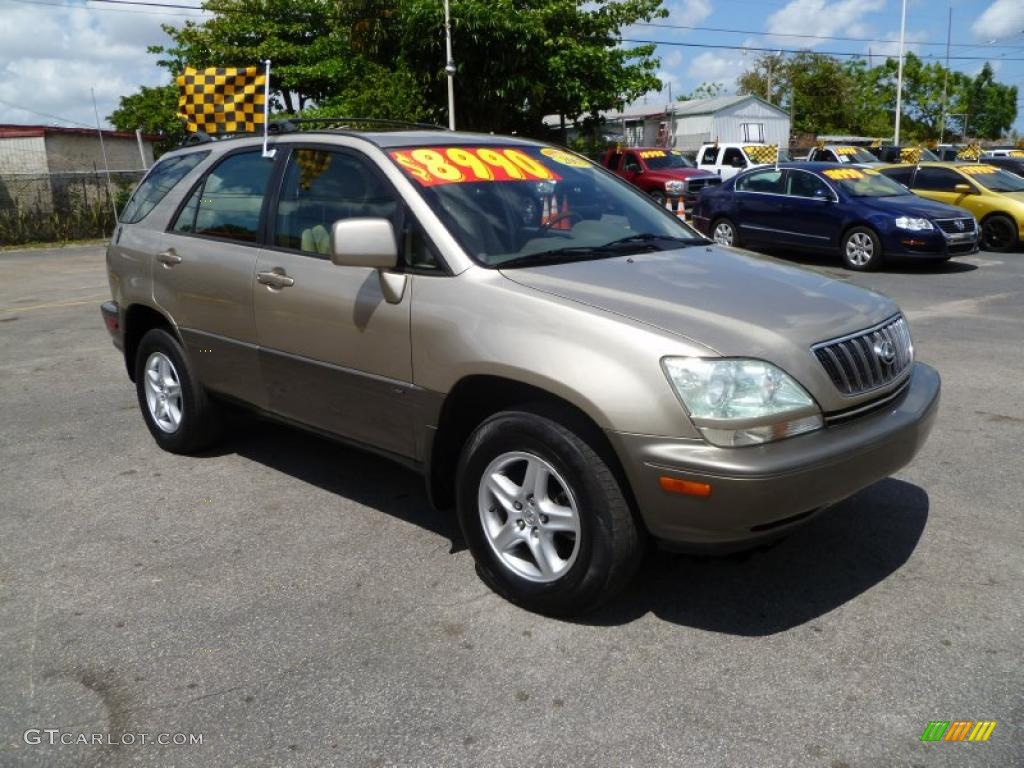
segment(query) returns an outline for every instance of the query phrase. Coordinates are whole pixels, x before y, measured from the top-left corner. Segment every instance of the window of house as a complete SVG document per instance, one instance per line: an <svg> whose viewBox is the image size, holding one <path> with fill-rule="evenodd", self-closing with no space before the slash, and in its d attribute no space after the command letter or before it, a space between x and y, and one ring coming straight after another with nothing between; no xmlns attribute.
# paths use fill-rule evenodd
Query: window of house
<svg viewBox="0 0 1024 768"><path fill-rule="evenodd" d="M743 135L743 141L751 143L764 143L764 123L742 123L741 128Z"/></svg>

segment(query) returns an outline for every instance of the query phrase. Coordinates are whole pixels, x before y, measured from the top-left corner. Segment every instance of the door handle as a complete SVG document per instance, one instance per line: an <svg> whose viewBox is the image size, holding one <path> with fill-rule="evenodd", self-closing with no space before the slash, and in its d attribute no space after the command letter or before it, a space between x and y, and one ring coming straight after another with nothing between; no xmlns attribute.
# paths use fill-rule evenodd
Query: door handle
<svg viewBox="0 0 1024 768"><path fill-rule="evenodd" d="M164 265L168 267L173 266L182 262L182 257L175 252L174 249L169 249L156 255L156 259Z"/></svg>
<svg viewBox="0 0 1024 768"><path fill-rule="evenodd" d="M267 271L263 272L258 272L256 276L259 283L267 285L273 288L280 288L289 287L294 285L294 279L282 273L273 271Z"/></svg>

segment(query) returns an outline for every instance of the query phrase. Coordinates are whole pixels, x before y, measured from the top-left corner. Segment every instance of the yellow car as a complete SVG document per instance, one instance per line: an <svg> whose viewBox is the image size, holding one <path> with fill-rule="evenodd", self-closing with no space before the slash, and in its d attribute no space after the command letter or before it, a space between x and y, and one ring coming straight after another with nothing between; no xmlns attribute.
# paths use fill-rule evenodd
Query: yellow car
<svg viewBox="0 0 1024 768"><path fill-rule="evenodd" d="M937 162L924 162L917 165L902 164L877 168L880 172L908 187L917 195L939 202L963 208L973 214L981 226L981 249L1002 252L1014 250L1024 239L1024 179L988 164L977 162L943 163Z"/></svg>

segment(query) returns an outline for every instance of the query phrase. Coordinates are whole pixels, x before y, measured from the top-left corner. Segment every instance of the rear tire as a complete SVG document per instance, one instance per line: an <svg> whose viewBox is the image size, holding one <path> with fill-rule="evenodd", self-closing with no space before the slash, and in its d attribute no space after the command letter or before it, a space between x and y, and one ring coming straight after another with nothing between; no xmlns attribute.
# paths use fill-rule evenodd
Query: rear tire
<svg viewBox="0 0 1024 768"><path fill-rule="evenodd" d="M740 242L739 233L734 223L728 218L722 217L713 221L711 228L711 236L716 244L731 247L740 247Z"/></svg>
<svg viewBox="0 0 1024 768"><path fill-rule="evenodd" d="M997 214L985 219L981 226L981 249L990 251L1003 253L1015 250L1019 244L1019 237L1016 223L1008 216Z"/></svg>
<svg viewBox="0 0 1024 768"><path fill-rule="evenodd" d="M186 359L184 351L176 338L164 329L156 328L147 332L140 341L135 358L135 380L139 405L148 428L159 446L168 452L180 454L193 453L211 444L220 435L221 421L214 405Z"/></svg>
<svg viewBox="0 0 1024 768"><path fill-rule="evenodd" d="M881 241L877 234L870 227L858 226L847 231L842 239L841 248L841 255L844 266L848 269L856 271L871 271L879 268L884 260Z"/></svg>
<svg viewBox="0 0 1024 768"><path fill-rule="evenodd" d="M551 418L525 411L504 411L489 418L473 432L463 449L457 469L457 508L460 524L482 579L501 596L529 610L549 615L578 615L596 608L623 588L635 572L643 555L643 535L612 471L594 449L577 434Z"/></svg>

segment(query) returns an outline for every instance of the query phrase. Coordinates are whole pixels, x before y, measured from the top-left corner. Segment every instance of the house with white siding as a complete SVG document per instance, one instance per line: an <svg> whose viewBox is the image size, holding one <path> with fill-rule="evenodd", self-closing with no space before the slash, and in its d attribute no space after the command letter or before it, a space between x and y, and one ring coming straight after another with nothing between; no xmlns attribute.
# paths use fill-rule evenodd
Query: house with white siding
<svg viewBox="0 0 1024 768"><path fill-rule="evenodd" d="M684 150L695 150L707 142L740 142L776 144L785 147L789 145L791 124L789 114L784 110L754 95L723 96L664 104L643 98L620 111L612 110L602 114L605 119L604 134L619 136L622 143L631 146L669 146ZM545 118L545 122L551 129L558 129L560 118L556 115ZM576 133L576 126L569 125L569 139Z"/></svg>

